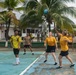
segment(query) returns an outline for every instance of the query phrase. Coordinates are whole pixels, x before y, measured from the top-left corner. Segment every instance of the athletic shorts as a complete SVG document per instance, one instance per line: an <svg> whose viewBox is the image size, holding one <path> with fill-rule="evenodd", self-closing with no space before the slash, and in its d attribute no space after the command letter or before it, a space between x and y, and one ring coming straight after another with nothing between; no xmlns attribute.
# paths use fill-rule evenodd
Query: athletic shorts
<svg viewBox="0 0 76 75"><path fill-rule="evenodd" d="M19 53L19 49L15 49L14 47L13 51L15 55L18 55Z"/></svg>
<svg viewBox="0 0 76 75"><path fill-rule="evenodd" d="M30 45L24 45L24 48L28 48L32 46Z"/></svg>
<svg viewBox="0 0 76 75"><path fill-rule="evenodd" d="M54 52L55 52L56 46L47 46L46 52L51 52L49 53Z"/></svg>
<svg viewBox="0 0 76 75"><path fill-rule="evenodd" d="M60 55L63 56L67 56L69 54L68 51L61 51Z"/></svg>

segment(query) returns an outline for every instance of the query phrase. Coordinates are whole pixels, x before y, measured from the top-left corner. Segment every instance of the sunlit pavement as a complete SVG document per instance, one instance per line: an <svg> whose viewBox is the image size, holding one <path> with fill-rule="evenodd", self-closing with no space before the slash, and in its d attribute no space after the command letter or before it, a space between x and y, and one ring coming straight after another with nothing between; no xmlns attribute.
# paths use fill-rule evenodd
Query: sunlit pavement
<svg viewBox="0 0 76 75"><path fill-rule="evenodd" d="M39 58L35 64L28 70L27 71L24 75L76 75L76 56L76 52L70 52L69 54L73 60L75 64L75 66L72 68L70 68L70 63L64 56L63 59L63 68L59 69L57 69L55 68L59 65L54 66L56 65L52 65L54 64L54 61L51 55L48 56L48 61L45 63L43 62L45 59L43 54L40 58L39 56ZM58 58L59 52L56 53L56 54Z"/></svg>
<svg viewBox="0 0 76 75"><path fill-rule="evenodd" d="M3 49L0 51L0 75L18 75L25 69L34 61L43 53L38 51L34 52L34 55L32 55L30 51L27 51L26 55L23 55L23 51L20 51L19 58L20 56L20 61L21 61L19 65L14 65L15 61L15 57L13 53L12 49L8 49L11 51L2 51ZM6 50L6 49L5 48L5 50Z"/></svg>
<svg viewBox="0 0 76 75"><path fill-rule="evenodd" d="M32 67L27 70L24 74L25 75L76 75L76 55L76 51L72 51L71 49L69 56L70 55L73 60L75 64L75 66L72 68L70 68L70 63L64 56L63 59L63 68L59 69L57 69L55 68L59 65L54 66L56 65L52 65L54 64L54 61L51 55L49 53L48 60L45 64L44 62L45 58L43 53L43 55L41 55L44 51L46 49L43 49L39 48L41 49L37 48L37 50L35 47L34 51L38 50L37 51L37 53L36 51L34 56L31 55L31 52L28 52L28 50L26 55L23 55L23 51L21 49L20 54L20 56L21 64L17 66L13 66L12 63L13 61L14 63L15 58L11 48L3 48L5 49L1 48L0 51L1 49L0 54L0 68L1 66L0 71L0 75L10 75L8 74L13 75L20 75L20 73L26 69L32 62L36 60L37 56L38 57L40 58L32 65ZM55 52L57 53L56 54L57 58L58 58L58 57L60 50L59 50Z"/></svg>

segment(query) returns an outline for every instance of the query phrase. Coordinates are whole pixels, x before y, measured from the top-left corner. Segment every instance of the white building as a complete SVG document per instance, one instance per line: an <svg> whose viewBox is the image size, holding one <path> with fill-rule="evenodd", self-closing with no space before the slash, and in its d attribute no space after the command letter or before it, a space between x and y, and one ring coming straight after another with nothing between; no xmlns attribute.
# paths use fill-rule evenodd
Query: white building
<svg viewBox="0 0 76 75"><path fill-rule="evenodd" d="M0 24L0 40L5 40L5 33L6 27L4 25L3 28ZM14 32L14 27L15 26L11 25L9 31L9 36L13 35L14 34L13 30Z"/></svg>
<svg viewBox="0 0 76 75"><path fill-rule="evenodd" d="M28 29L23 29L21 33L23 38L25 35L26 37L26 33L33 33L31 34L35 37L37 37L38 28L26 28ZM6 27L4 25L3 28L0 24L0 40L5 40L5 33ZM14 25L11 25L9 29L9 36L14 35Z"/></svg>

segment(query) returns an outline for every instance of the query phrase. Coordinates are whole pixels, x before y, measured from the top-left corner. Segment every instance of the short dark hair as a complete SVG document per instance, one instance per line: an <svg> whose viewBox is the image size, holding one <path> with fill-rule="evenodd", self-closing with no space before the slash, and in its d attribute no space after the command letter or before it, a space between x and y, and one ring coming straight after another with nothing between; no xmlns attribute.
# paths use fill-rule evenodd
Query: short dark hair
<svg viewBox="0 0 76 75"><path fill-rule="evenodd" d="M19 30L14 30L14 32L18 31Z"/></svg>
<svg viewBox="0 0 76 75"><path fill-rule="evenodd" d="M67 35L67 31L65 29L63 32L65 36Z"/></svg>

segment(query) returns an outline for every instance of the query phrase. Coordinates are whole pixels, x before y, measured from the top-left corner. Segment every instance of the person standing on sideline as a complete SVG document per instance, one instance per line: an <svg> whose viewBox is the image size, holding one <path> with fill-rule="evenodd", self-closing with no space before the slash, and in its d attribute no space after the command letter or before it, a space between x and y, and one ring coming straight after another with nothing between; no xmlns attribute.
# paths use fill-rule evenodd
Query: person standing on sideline
<svg viewBox="0 0 76 75"><path fill-rule="evenodd" d="M22 42L21 38L18 34L18 30L15 30L14 32L14 36L13 34L10 39L11 45L13 49L14 54L16 58L16 64L15 62L16 65L20 64L19 56L20 46L21 42Z"/></svg>
<svg viewBox="0 0 76 75"><path fill-rule="evenodd" d="M59 55L59 66L55 69L58 69L62 68L62 57L65 56L71 63L70 67L73 67L74 65L73 61L72 60L69 55L68 50L69 49L68 46L68 42L72 42L67 38L67 31L62 31L62 34L60 33L55 29L57 33L60 37L60 41L61 51Z"/></svg>
<svg viewBox="0 0 76 75"><path fill-rule="evenodd" d="M24 52L23 55L27 54L26 53L26 48L29 48L32 53L33 56L34 54L31 47L31 38L29 34L27 32L27 34L23 39L24 48Z"/></svg>
<svg viewBox="0 0 76 75"><path fill-rule="evenodd" d="M46 38L44 42L44 46L47 47L45 55L46 61L45 59L44 64L47 60L48 53L51 53L54 59L55 63L54 65L57 65L57 61L55 53L55 51L57 47L57 42L55 38L55 37L52 36L52 32L49 32L49 37Z"/></svg>

